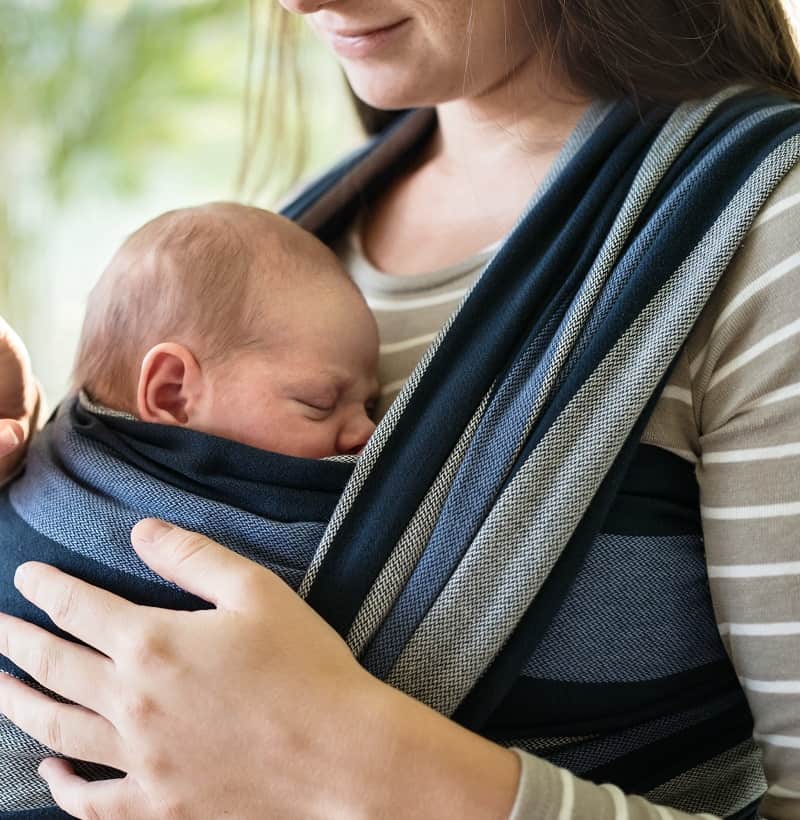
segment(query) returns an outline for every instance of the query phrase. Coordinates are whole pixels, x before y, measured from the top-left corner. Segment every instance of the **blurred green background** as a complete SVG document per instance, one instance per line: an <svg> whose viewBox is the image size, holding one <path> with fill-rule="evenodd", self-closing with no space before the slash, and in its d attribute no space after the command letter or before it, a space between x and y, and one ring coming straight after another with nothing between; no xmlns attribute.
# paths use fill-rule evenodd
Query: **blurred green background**
<svg viewBox="0 0 800 820"><path fill-rule="evenodd" d="M167 209L218 199L244 199L266 207L273 206L287 180L280 163L262 192L243 194L236 186L242 154L243 112L249 21L247 0L0 0L0 311L25 338L50 402L57 401L66 387L88 292L123 237L144 222ZM307 110L313 111L314 127L306 173L312 173L361 140L339 69L309 34L300 43ZM254 66L260 75L263 60L267 5L276 0L256 0L257 19ZM271 148L262 136L259 166ZM288 127L299 128L295 117Z"/></svg>

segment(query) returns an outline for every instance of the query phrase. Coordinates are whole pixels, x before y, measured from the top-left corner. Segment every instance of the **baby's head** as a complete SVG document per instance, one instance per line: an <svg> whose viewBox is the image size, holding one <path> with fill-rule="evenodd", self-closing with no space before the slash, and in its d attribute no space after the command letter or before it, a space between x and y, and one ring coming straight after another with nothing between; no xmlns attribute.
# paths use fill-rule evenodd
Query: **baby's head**
<svg viewBox="0 0 800 820"><path fill-rule="evenodd" d="M133 414L142 421L187 427L279 453L310 458L359 452L375 427L370 415L377 395L378 336L374 319L357 289L330 250L292 222L264 210L231 203L216 203L164 213L132 234L115 255L91 295L78 352L74 381L97 403Z"/></svg>

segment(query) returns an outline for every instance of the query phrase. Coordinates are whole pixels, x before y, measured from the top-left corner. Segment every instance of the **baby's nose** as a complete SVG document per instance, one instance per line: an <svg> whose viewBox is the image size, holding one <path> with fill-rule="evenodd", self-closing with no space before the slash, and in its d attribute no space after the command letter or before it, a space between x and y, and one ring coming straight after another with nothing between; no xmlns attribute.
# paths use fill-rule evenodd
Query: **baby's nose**
<svg viewBox="0 0 800 820"><path fill-rule="evenodd" d="M362 450L370 436L374 432L376 425L364 412L353 419L342 428L337 445L339 454L358 454Z"/></svg>

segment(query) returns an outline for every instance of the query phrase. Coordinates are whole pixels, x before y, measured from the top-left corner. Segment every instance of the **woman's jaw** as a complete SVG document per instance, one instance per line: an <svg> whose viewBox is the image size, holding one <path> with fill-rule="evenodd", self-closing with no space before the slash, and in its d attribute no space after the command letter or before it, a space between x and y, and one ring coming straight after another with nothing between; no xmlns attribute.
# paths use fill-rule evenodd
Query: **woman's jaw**
<svg viewBox="0 0 800 820"><path fill-rule="evenodd" d="M475 100L500 88L526 64L536 61L538 49L534 35L538 24L533 12L525 13L520 2L508 4L505 13L499 13L497 0L386 0L378 4L372 0L280 0L287 10L304 15L311 27L339 60L355 93L367 103L377 108L394 109L435 106L455 100Z"/></svg>

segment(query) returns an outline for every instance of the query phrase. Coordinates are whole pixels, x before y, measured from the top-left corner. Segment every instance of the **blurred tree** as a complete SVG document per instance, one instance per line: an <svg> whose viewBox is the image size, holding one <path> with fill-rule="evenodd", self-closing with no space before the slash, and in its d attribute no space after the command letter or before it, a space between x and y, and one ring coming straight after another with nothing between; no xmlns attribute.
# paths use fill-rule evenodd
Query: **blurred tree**
<svg viewBox="0 0 800 820"><path fill-rule="evenodd" d="M210 22L243 38L244 19L228 1L208 0L197 2L110 2L106 0L7 0L0 8L0 99L6 114L3 118L4 136L19 139L19 134L8 134L9 129L32 129L44 148L47 176L59 198L68 193L71 174L80 155L99 150L112 159L109 168L116 186L136 185L135 165L155 146L181 139L181 130L175 127L176 102L200 98L207 102L230 92L214 72L213 57L199 65L196 51L189 47L194 36L206 33Z"/></svg>
<svg viewBox="0 0 800 820"><path fill-rule="evenodd" d="M79 189L107 190L110 197L134 196L148 181L148 174L165 156L181 156L199 145L193 138L200 120L206 130L223 125L242 134L242 99L247 63L248 26L254 63L265 82L274 66L257 46L265 34L258 19L248 19L247 3L227 0L0 0L0 185L0 311L8 309L10 271L25 269L18 255L40 235L45 212L68 201L80 200ZM315 78L308 86L314 89L316 143L311 145L311 166L330 161L357 132L353 116L342 116L343 83L308 40L302 40L304 70ZM233 185L240 157L226 139L223 157L204 155L197 164L197 173L224 162ZM270 150L258 132L246 135L251 142L248 152L263 157ZM273 196L286 183L280 165L268 186ZM283 126L291 132L302 126L297 110ZM261 140L258 151L253 151L252 139ZM251 11L265 8L256 2Z"/></svg>
<svg viewBox="0 0 800 820"><path fill-rule="evenodd" d="M226 70L223 83L215 70L213 42L202 56L191 45L194 39L208 34L209 25L242 43L246 22L240 8L223 0L202 0L198 2L113 2L109 0L6 0L0 4L0 148L4 183L0 189L0 299L7 303L10 269L24 237L22 220L15 219L17 200L21 188L41 187L41 193L62 202L82 180L86 158L100 158L93 171L104 175L103 183L119 192L132 191L141 183L143 166L155 149L163 151L166 144L179 145L185 131L181 125L182 105L201 98L206 105L240 92Z"/></svg>

